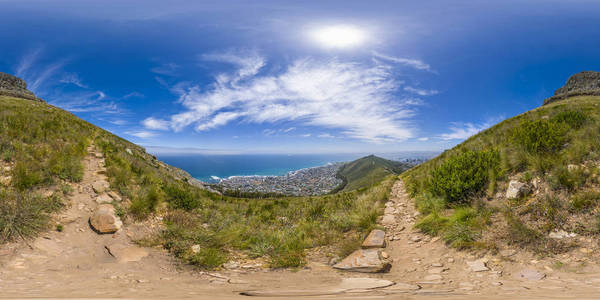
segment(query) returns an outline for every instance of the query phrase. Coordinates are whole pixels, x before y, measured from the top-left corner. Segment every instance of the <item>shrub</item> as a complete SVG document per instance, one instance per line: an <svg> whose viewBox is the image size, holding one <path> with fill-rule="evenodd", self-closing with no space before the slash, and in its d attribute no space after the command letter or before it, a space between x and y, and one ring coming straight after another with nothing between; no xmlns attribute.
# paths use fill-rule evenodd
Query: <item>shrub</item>
<svg viewBox="0 0 600 300"><path fill-rule="evenodd" d="M586 181L587 177L583 168L577 168L570 170L564 166L560 166L553 171L549 179L551 185L553 189L559 189L564 188L571 191L575 190L582 186Z"/></svg>
<svg viewBox="0 0 600 300"><path fill-rule="evenodd" d="M577 212L589 210L591 208L595 207L600 199L600 191L588 190L590 191L582 191L575 194L572 198L570 202L571 210Z"/></svg>
<svg viewBox="0 0 600 300"><path fill-rule="evenodd" d="M429 183L429 189L433 195L443 197L450 203L467 202L469 196L480 193L489 181L491 173L498 173L500 159L498 150L486 150L484 151L467 151L451 157L446 160L431 172L431 179Z"/></svg>
<svg viewBox="0 0 600 300"><path fill-rule="evenodd" d="M448 218L442 217L436 212L433 212L428 215L420 220L415 224L415 227L424 233L432 235L438 235L439 233L444 231L446 227L448 222Z"/></svg>
<svg viewBox="0 0 600 300"><path fill-rule="evenodd" d="M563 123L574 129L579 129L584 125L588 118L584 113L577 111L564 111L555 115L551 120L552 122Z"/></svg>
<svg viewBox="0 0 600 300"><path fill-rule="evenodd" d="M533 121L529 120L523 121L520 125L513 129L512 136L514 143L521 146L527 151L532 154L547 153L554 153L561 149L567 140L566 135L568 128L563 122L551 121L543 119Z"/></svg>

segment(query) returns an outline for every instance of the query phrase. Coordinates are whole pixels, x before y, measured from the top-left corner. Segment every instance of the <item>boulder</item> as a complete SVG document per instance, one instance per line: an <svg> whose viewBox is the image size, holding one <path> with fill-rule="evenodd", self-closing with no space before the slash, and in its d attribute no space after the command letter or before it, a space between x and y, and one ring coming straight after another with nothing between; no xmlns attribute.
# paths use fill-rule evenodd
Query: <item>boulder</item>
<svg viewBox="0 0 600 300"><path fill-rule="evenodd" d="M109 204L103 204L98 207L94 213L90 218L89 222L93 229L100 233L113 233L119 230L122 226L122 222L118 216L116 216L114 207Z"/></svg>
<svg viewBox="0 0 600 300"><path fill-rule="evenodd" d="M560 231L554 231L549 233L549 237L555 239L561 239L575 237L578 235L575 233L570 233L563 230L558 230Z"/></svg>
<svg viewBox="0 0 600 300"><path fill-rule="evenodd" d="M373 273L387 272L390 270L391 266L390 262L382 258L381 253L382 251L378 249L359 249L351 254L340 262L334 265L333 267L340 270L350 271L354 272Z"/></svg>
<svg viewBox="0 0 600 300"><path fill-rule="evenodd" d="M122 200L122 199L120 195L113 191L109 191L107 192L108 196L110 196L114 201L121 202Z"/></svg>
<svg viewBox="0 0 600 300"><path fill-rule="evenodd" d="M529 194L530 190L528 185L524 183L520 182L516 180L511 180L509 183L505 196L508 199L512 199L521 197L526 195Z"/></svg>
<svg viewBox="0 0 600 300"><path fill-rule="evenodd" d="M107 181L103 180L97 180L99 181L95 181L92 185L92 189L98 194L104 193L109 187L109 183Z"/></svg>
<svg viewBox="0 0 600 300"><path fill-rule="evenodd" d="M395 216L390 214L387 214L386 216L385 214L381 222L384 225L392 225L396 223Z"/></svg>
<svg viewBox="0 0 600 300"><path fill-rule="evenodd" d="M373 248L384 248L386 245L385 237L385 233L383 230L375 229L369 233L369 234L362 244L362 248L364 249Z"/></svg>
<svg viewBox="0 0 600 300"><path fill-rule="evenodd" d="M115 244L106 246L105 247L109 252L110 255L116 258L119 263L136 262L147 256L148 256L148 251L142 248L136 246L132 246L120 244Z"/></svg>
<svg viewBox="0 0 600 300"><path fill-rule="evenodd" d="M113 201L114 200L105 193L102 193L96 197L95 201L100 204L105 203L109 203Z"/></svg>

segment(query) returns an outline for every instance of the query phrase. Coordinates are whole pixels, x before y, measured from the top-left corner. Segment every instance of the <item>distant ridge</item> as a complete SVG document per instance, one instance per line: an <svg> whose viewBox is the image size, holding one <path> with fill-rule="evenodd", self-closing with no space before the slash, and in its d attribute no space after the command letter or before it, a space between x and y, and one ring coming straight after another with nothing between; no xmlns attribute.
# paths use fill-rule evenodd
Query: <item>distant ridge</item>
<svg viewBox="0 0 600 300"><path fill-rule="evenodd" d="M337 176L343 180L344 184L335 191L349 191L369 187L380 182L388 176L401 173L409 169L411 166L410 164L384 159L374 155L370 155L343 165L338 171Z"/></svg>
<svg viewBox="0 0 600 300"><path fill-rule="evenodd" d="M564 86L556 90L553 96L544 100L544 105L560 100L576 96L600 96L600 72L590 71L585 71L573 75L570 77Z"/></svg>
<svg viewBox="0 0 600 300"><path fill-rule="evenodd" d="M37 98L33 92L27 90L27 85L25 81L15 76L6 73L0 72L0 96L5 96L21 98L29 100L43 102L43 99Z"/></svg>

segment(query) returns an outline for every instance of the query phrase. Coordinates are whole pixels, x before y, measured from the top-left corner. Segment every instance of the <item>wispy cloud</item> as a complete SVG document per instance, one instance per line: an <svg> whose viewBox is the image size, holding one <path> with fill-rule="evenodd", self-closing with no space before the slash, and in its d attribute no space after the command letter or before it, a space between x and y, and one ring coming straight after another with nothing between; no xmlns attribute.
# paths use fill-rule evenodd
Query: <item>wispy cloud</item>
<svg viewBox="0 0 600 300"><path fill-rule="evenodd" d="M165 63L155 67L151 68L151 72L162 75L171 76L175 76L177 75L177 71L180 67L180 66L174 63Z"/></svg>
<svg viewBox="0 0 600 300"><path fill-rule="evenodd" d="M87 91L69 92L59 91L51 95L48 101L51 104L72 112L99 112L105 114L120 114L122 111L114 101L102 91Z"/></svg>
<svg viewBox="0 0 600 300"><path fill-rule="evenodd" d="M334 138L336 137L328 133L321 133L323 134L319 134L318 137L321 138Z"/></svg>
<svg viewBox="0 0 600 300"><path fill-rule="evenodd" d="M432 90L420 89L409 86L404 87L404 89L405 91L410 92L416 94L420 96L428 96L435 95L439 93L437 90Z"/></svg>
<svg viewBox="0 0 600 300"><path fill-rule="evenodd" d="M452 122L450 128L450 132L439 135L442 140L464 140L492 126L497 123L505 117L494 117L496 118L491 118L485 122L480 124L469 123L459 122Z"/></svg>
<svg viewBox="0 0 600 300"><path fill-rule="evenodd" d="M124 132L127 134L131 136L134 136L139 138L146 139L150 138L155 137L159 134L155 133L157 132L145 131L141 130L143 131L130 131Z"/></svg>
<svg viewBox="0 0 600 300"><path fill-rule="evenodd" d="M142 125L147 128L149 129L158 130L168 130L169 128L169 122L162 120L156 119L151 117L142 121Z"/></svg>
<svg viewBox="0 0 600 300"><path fill-rule="evenodd" d="M37 48L25 54L15 69L16 76L25 80L28 84L28 89L35 93L39 93L41 88L48 80L61 71L66 63L65 59L45 64L40 64L39 60L43 52L43 48Z"/></svg>
<svg viewBox="0 0 600 300"><path fill-rule="evenodd" d="M244 55L228 53L203 55L203 59L209 59L233 64L238 68L234 71L217 75L214 83L207 88L192 86L180 90L179 102L185 107L186 111L173 115L170 119L161 121L169 122L170 127L177 131L193 124L196 130L206 130L216 128L236 120L252 123L274 123L282 121L294 121L304 125L340 129L342 134L354 138L374 142L392 142L404 140L413 136L413 129L409 120L414 113L411 106L414 102L398 98L395 94L401 83L395 80L390 66L379 62L371 64L351 62L343 62L337 59L324 60L306 59L299 59L280 71L261 71L266 64L266 60L254 52Z"/></svg>
<svg viewBox="0 0 600 300"><path fill-rule="evenodd" d="M81 79L77 73L64 73L59 81L59 82L67 84L73 84L81 88L88 88L88 86L84 84L83 84Z"/></svg>
<svg viewBox="0 0 600 300"><path fill-rule="evenodd" d="M419 141L428 141L429 139L429 137L422 137L417 139Z"/></svg>
<svg viewBox="0 0 600 300"><path fill-rule="evenodd" d="M374 57L399 64L405 65L419 70L432 71L431 66L428 64L419 59L403 58L386 55L373 51L372 53Z"/></svg>

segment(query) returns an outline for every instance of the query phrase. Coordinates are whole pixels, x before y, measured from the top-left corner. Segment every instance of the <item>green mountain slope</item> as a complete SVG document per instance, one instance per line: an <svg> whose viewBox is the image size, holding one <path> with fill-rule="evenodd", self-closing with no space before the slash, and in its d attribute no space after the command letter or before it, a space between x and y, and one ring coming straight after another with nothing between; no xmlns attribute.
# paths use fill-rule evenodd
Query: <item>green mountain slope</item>
<svg viewBox="0 0 600 300"><path fill-rule="evenodd" d="M457 247L474 247L486 249L497 249L507 245L523 247L538 252L560 252L576 245L576 241L565 241L547 237L551 231L564 230L582 235L594 236L600 233L600 217L598 213L600 194L599 178L600 172L600 96L576 96L550 103L502 122L480 133L433 159L402 174L408 190L415 199L416 205L423 215L417 227L426 233L442 236L447 243Z"/></svg>
<svg viewBox="0 0 600 300"><path fill-rule="evenodd" d="M204 189L186 173L159 161L140 147L80 119L65 111L46 103L0 95L0 243L34 237L42 231L53 229L56 215L69 203L70 190L82 179L82 161L91 145L103 153L111 190L118 192L123 198L122 203L113 203L126 225L134 221L141 222L163 220L165 229L158 235L139 242L148 245L163 246L180 259L203 268L215 268L232 259L245 263L245 259L261 258L271 267L290 267L303 265L307 254L314 246L326 246L327 255L344 255L355 248L376 224L377 217L381 215L395 178L389 177L366 189L316 197L295 197L260 199L244 199L224 196Z"/></svg>
<svg viewBox="0 0 600 300"><path fill-rule="evenodd" d="M375 185L388 176L401 173L410 168L410 165L400 162L388 160L372 155L370 155L345 164L338 171L337 176L343 180L344 184L341 189L344 191L350 191L369 187Z"/></svg>

